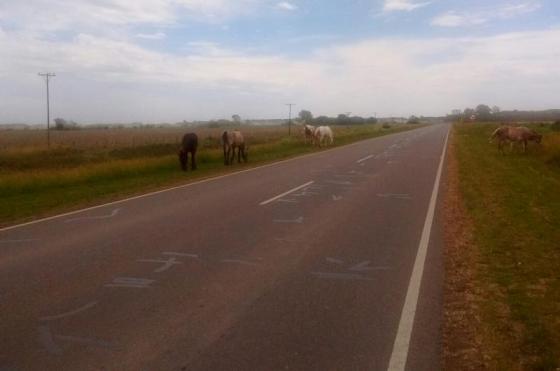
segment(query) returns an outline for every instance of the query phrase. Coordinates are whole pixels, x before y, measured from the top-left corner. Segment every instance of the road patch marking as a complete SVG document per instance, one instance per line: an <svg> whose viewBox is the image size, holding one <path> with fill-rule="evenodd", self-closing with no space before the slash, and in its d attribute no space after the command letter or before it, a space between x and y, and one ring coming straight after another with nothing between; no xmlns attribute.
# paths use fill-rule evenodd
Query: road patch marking
<svg viewBox="0 0 560 371"><path fill-rule="evenodd" d="M371 154L373 155L369 155L363 158L356 161L356 163L360 164L361 163L368 160L369 159L373 158L376 155Z"/></svg>
<svg viewBox="0 0 560 371"><path fill-rule="evenodd" d="M62 314L49 316L40 317L39 319L42 321L51 321L71 316L87 310L91 308L96 305L97 305L98 301L94 301L87 304L77 309Z"/></svg>
<svg viewBox="0 0 560 371"><path fill-rule="evenodd" d="M298 190L306 187L314 183L314 181L310 181L297 187L291 189L281 194L259 203L260 206L263 206L283 197L289 194Z"/></svg>
<svg viewBox="0 0 560 371"><path fill-rule="evenodd" d="M303 216L301 216L295 219L278 219L272 220L276 223L293 223L302 224L304 219Z"/></svg>
<svg viewBox="0 0 560 371"><path fill-rule="evenodd" d="M148 288L150 284L154 282L155 280L146 279L142 278L124 277L116 277L112 283L103 285L106 287L119 287L142 288Z"/></svg>
<svg viewBox="0 0 560 371"><path fill-rule="evenodd" d="M179 261L174 257L170 257L169 259L137 259L138 262L146 262L151 263L162 264L162 266L158 268L153 271L155 273L159 273L167 270L173 266L179 264L184 264L183 263Z"/></svg>
<svg viewBox="0 0 560 371"><path fill-rule="evenodd" d="M40 239L16 239L12 240L0 240L0 244L18 243L22 243L29 242L37 241Z"/></svg>
<svg viewBox="0 0 560 371"><path fill-rule="evenodd" d="M239 259L222 259L221 262L224 263L230 263L243 265L254 266L258 266L259 264L257 263Z"/></svg>
<svg viewBox="0 0 560 371"><path fill-rule="evenodd" d="M385 193L383 194L377 194L378 197L386 198L401 199L411 199L413 198L409 195L411 194L399 194L389 193Z"/></svg>
<svg viewBox="0 0 560 371"><path fill-rule="evenodd" d="M113 210L110 214L106 215L96 216L87 216L69 219L65 220L65 223L67 223L84 220L98 220L111 218L117 215L121 209L119 208Z"/></svg>
<svg viewBox="0 0 560 371"><path fill-rule="evenodd" d="M398 328L394 343L387 371L404 371L406 366L411 336L412 333L423 273L435 211L436 204L438 196L440 180L448 142L449 132L448 128L431 196L413 268L408 287L404 305L403 306Z"/></svg>
<svg viewBox="0 0 560 371"><path fill-rule="evenodd" d="M319 272L311 272L311 274L321 279L326 279L349 280L354 280L371 281L374 279L367 277L363 276L359 274L349 273L341 273Z"/></svg>
<svg viewBox="0 0 560 371"><path fill-rule="evenodd" d="M165 252L161 253L164 255L173 256L185 257L198 259L199 257L199 255L195 254L184 253L174 252Z"/></svg>

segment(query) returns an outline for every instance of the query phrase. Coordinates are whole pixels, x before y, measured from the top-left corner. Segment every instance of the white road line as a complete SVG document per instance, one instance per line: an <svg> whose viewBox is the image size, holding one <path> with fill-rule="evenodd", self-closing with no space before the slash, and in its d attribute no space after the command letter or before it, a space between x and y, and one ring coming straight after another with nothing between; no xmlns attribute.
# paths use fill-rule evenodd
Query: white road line
<svg viewBox="0 0 560 371"><path fill-rule="evenodd" d="M305 187L310 185L314 183L314 181L310 181L306 183L294 188L290 189L290 190L283 193L267 200L260 203L258 204L261 206L268 204L289 194Z"/></svg>
<svg viewBox="0 0 560 371"><path fill-rule="evenodd" d="M408 354L410 342L418 300L420 288L430 236L438 194L440 181L447 145L449 134L449 127L448 129L434 184L419 244L418 249L408 287L405 302L402 311L396 336L387 371L401 371L405 370Z"/></svg>
<svg viewBox="0 0 560 371"><path fill-rule="evenodd" d="M376 155L371 154L373 155L369 155L363 158L356 161L357 164L358 162L358 164L363 162L374 157Z"/></svg>
<svg viewBox="0 0 560 371"><path fill-rule="evenodd" d="M52 216L31 221L2 228L0 228L0 232L2 232L18 228L67 216L104 207L138 199L144 198L179 189L186 188L196 185L213 181L228 177L250 172L261 169L275 166L309 157L319 156L329 152L360 145L369 140L376 140L404 134L408 132L398 132L378 137L370 138L346 145L332 148L318 152L303 155L254 167L222 175L215 176L181 185L126 198L107 203ZM412 129L415 130L421 130L424 128Z"/></svg>

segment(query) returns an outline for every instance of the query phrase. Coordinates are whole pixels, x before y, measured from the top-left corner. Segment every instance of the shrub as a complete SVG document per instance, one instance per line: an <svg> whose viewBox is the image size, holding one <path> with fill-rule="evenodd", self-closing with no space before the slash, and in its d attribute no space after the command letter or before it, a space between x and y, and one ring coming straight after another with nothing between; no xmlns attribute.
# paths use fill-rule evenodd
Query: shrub
<svg viewBox="0 0 560 371"><path fill-rule="evenodd" d="M382 128L387 129L391 128L391 125L388 123L383 123L382 126Z"/></svg>
<svg viewBox="0 0 560 371"><path fill-rule="evenodd" d="M551 126L551 130L556 131L560 131L560 120L558 120L554 122Z"/></svg>

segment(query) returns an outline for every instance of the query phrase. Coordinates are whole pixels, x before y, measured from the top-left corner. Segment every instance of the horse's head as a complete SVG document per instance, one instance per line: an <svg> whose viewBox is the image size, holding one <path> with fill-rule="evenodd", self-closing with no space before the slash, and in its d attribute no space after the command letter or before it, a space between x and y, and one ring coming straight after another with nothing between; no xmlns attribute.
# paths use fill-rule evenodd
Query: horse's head
<svg viewBox="0 0 560 371"><path fill-rule="evenodd" d="M182 170L185 171L187 170L187 154L182 148L178 153L178 155L181 167Z"/></svg>
<svg viewBox="0 0 560 371"><path fill-rule="evenodd" d="M542 137L544 137L540 134L536 133L534 137L534 139L536 143L541 144L542 140Z"/></svg>

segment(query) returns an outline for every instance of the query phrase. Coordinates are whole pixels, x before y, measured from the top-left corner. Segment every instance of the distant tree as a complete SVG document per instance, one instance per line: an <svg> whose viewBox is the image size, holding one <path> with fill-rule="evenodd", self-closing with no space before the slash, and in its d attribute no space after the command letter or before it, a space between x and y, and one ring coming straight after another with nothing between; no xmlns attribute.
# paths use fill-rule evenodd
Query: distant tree
<svg viewBox="0 0 560 371"><path fill-rule="evenodd" d="M71 120L69 121L66 120L61 118L56 118L54 119L55 125L55 130L74 130L79 129L79 127L77 123Z"/></svg>
<svg viewBox="0 0 560 371"><path fill-rule="evenodd" d="M407 122L409 124L418 124L420 123L420 119L414 115L410 116Z"/></svg>
<svg viewBox="0 0 560 371"><path fill-rule="evenodd" d="M376 124L378 121L376 117L369 117L365 119L365 123L368 124Z"/></svg>
<svg viewBox="0 0 560 371"><path fill-rule="evenodd" d="M350 122L348 115L344 114L339 114L336 119L336 124L339 125L348 125Z"/></svg>
<svg viewBox="0 0 560 371"><path fill-rule="evenodd" d="M313 120L313 116L311 112L307 110L301 110L298 115L299 119L306 124L311 124Z"/></svg>
<svg viewBox="0 0 560 371"><path fill-rule="evenodd" d="M233 116L232 114L232 120L235 121L233 122L237 124L241 122L241 118L238 114L234 114Z"/></svg>
<svg viewBox="0 0 560 371"><path fill-rule="evenodd" d="M493 115L496 114L500 113L501 110L500 107L499 107L495 105L491 108L491 112Z"/></svg>
<svg viewBox="0 0 560 371"><path fill-rule="evenodd" d="M475 108L476 113L476 117L478 121L486 121L490 120L492 115L492 111L490 107L488 105L480 104Z"/></svg>
<svg viewBox="0 0 560 371"><path fill-rule="evenodd" d="M313 122L318 125L328 125L331 123L332 119L326 116L322 115L314 119Z"/></svg>
<svg viewBox="0 0 560 371"><path fill-rule="evenodd" d="M476 112L474 109L470 108L465 108L463 112L463 118L465 121L469 121L476 117Z"/></svg>
<svg viewBox="0 0 560 371"><path fill-rule="evenodd" d="M55 130L64 130L67 125L67 121L64 119L60 118L56 118L54 119L55 125Z"/></svg>
<svg viewBox="0 0 560 371"><path fill-rule="evenodd" d="M454 116L460 116L462 113L463 112L459 109L453 109L451 113Z"/></svg>

